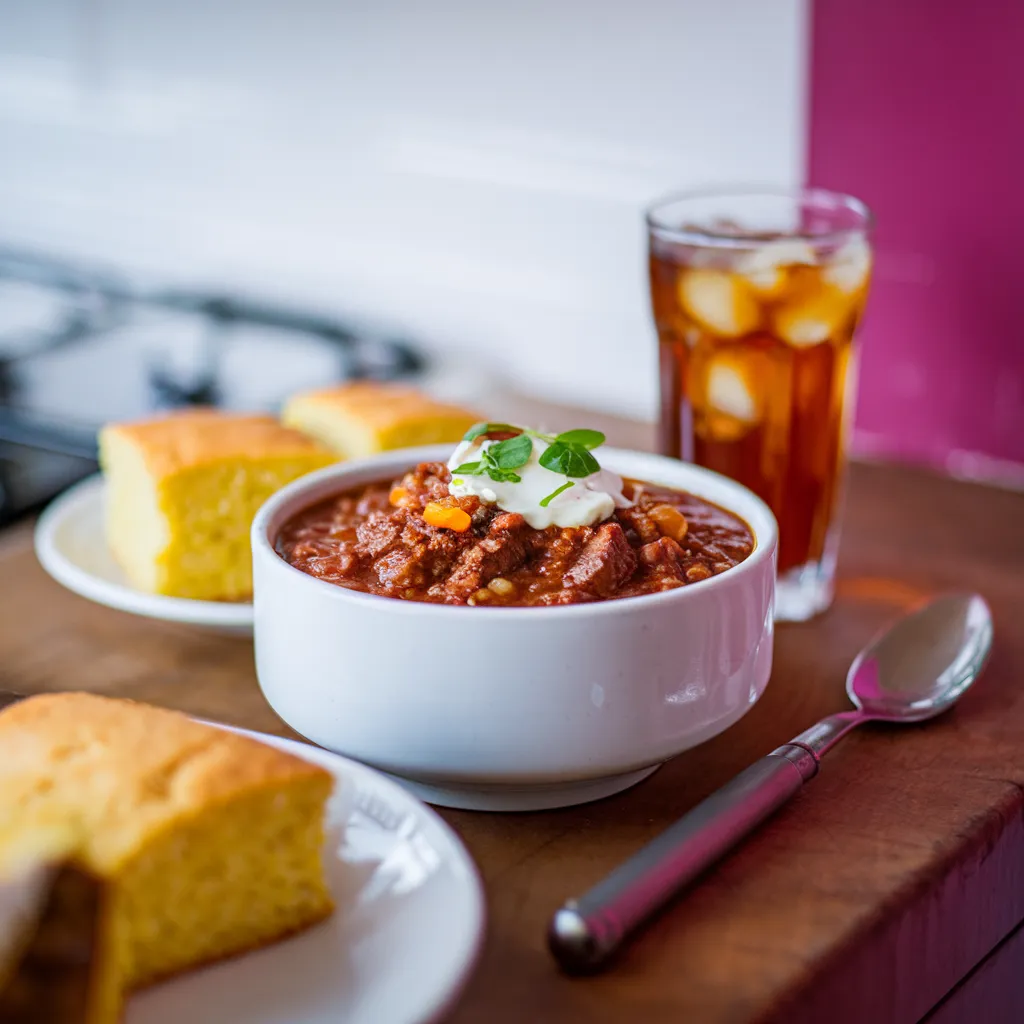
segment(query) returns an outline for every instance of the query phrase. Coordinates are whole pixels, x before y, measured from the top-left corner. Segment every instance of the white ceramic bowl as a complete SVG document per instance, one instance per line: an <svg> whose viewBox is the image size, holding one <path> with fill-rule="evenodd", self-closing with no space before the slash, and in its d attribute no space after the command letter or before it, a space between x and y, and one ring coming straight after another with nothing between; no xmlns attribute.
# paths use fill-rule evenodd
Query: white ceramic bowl
<svg viewBox="0 0 1024 1024"><path fill-rule="evenodd" d="M771 668L777 525L768 507L742 485L702 469L657 455L603 448L602 464L624 476L691 491L740 515L755 532L755 550L743 563L706 581L654 595L569 606L484 608L410 602L356 592L314 578L287 564L273 548L283 522L313 503L352 487L397 477L419 462L447 460L450 445L392 452L323 469L297 480L270 498L253 523L255 657L260 686L273 708L291 727L318 744L397 776L423 799L440 805L487 810L527 810L569 805L603 797L637 783L665 761L726 729L748 711L766 687Z"/></svg>

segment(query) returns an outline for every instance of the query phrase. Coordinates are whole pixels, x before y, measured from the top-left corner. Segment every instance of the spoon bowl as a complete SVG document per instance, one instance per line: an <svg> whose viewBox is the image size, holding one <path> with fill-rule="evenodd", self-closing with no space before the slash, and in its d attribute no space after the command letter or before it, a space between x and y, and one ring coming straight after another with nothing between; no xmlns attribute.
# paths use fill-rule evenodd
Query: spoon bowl
<svg viewBox="0 0 1024 1024"><path fill-rule="evenodd" d="M849 698L865 718L881 721L909 723L930 719L950 708L979 674L988 656L992 644L993 628L991 613L985 601L978 594L950 594L929 602L877 636L858 656L849 670L846 687Z"/></svg>

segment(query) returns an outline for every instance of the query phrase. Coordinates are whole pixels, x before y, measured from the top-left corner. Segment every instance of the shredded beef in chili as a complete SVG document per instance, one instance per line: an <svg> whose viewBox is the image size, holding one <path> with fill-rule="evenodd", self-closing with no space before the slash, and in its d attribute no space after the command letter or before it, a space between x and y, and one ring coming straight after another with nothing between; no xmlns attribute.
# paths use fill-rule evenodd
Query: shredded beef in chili
<svg viewBox="0 0 1024 1024"><path fill-rule="evenodd" d="M519 515L484 504L474 497L454 498L447 493L451 474L443 463L423 463L393 483L375 483L341 494L304 510L285 524L275 544L280 555L290 564L314 577L354 590L406 600L485 606L526 606L572 604L648 594L696 583L734 567L751 553L754 541L749 527L735 515L688 493L632 480L625 481L625 493L634 505L591 527L535 529ZM431 501L469 516L469 527L461 532L425 522L423 509Z"/></svg>

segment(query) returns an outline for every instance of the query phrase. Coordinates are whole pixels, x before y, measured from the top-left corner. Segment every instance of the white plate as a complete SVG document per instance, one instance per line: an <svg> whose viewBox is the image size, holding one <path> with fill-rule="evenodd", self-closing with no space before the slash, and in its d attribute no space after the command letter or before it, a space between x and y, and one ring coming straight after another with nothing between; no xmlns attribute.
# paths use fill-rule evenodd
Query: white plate
<svg viewBox="0 0 1024 1024"><path fill-rule="evenodd" d="M41 515L35 531L35 550L40 563L51 576L67 588L87 599L132 614L202 627L213 631L235 635L252 636L253 611L252 602L238 603L194 600L156 595L137 590L126 579L106 545L104 526L105 485L101 476L96 475L79 482L54 500Z"/></svg>
<svg viewBox="0 0 1024 1024"><path fill-rule="evenodd" d="M325 862L337 909L329 920L281 943L185 975L136 994L129 1000L125 1024L376 1024L419 1024L436 1020L452 1006L475 962L484 932L484 899L474 864L454 834L438 816L397 785L365 766L312 746L262 734L234 730L323 766L339 780L338 790L328 806Z"/></svg>

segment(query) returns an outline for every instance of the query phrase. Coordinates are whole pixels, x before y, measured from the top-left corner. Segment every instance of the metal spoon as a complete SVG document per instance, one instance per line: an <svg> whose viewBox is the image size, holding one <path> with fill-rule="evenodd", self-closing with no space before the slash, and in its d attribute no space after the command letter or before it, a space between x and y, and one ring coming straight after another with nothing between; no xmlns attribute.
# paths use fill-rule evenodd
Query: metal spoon
<svg viewBox="0 0 1024 1024"><path fill-rule="evenodd" d="M548 936L550 950L564 971L575 974L595 973L605 968L627 940L677 893L782 806L818 772L821 757L854 727L870 720L903 724L927 720L950 708L980 674L991 646L993 630L990 610L980 595L954 594L939 598L906 616L870 642L853 663L847 677L847 694L857 710L831 715L754 764L693 809L580 898L568 901L553 917Z"/></svg>

